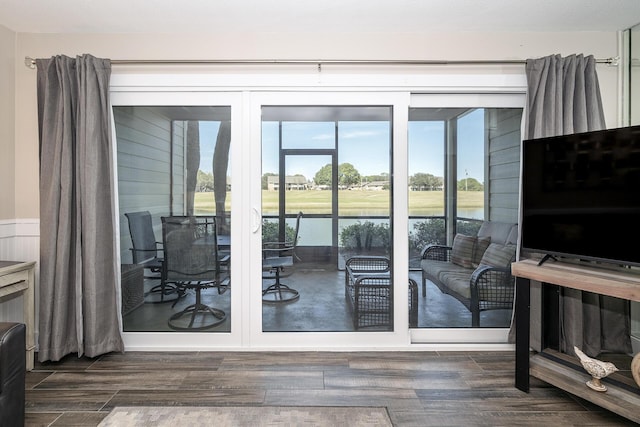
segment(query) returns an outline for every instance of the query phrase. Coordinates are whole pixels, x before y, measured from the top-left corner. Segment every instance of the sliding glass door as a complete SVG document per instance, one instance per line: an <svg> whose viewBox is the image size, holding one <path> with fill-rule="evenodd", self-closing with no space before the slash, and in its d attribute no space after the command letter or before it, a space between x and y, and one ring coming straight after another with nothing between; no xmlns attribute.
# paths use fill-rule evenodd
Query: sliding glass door
<svg viewBox="0 0 640 427"><path fill-rule="evenodd" d="M512 297L497 309L485 309L480 312L480 323L472 330L470 273L462 280L464 272L457 271L460 287L453 289L424 278L422 252L427 245L452 246L455 235L476 236L484 221L518 224L520 147L521 143L522 96L489 96L452 99L440 96L416 96L409 111L409 212L410 275L420 284L419 313L418 331L413 334L415 341L468 340L472 333L474 341L504 341L512 319ZM479 265L469 265L470 272Z"/></svg>
<svg viewBox="0 0 640 427"><path fill-rule="evenodd" d="M408 340L408 327L407 286L397 289L396 282L407 283L408 271L398 259L396 238L401 240L399 247L406 247L406 235L397 235L393 205L396 185L393 179L396 145L406 146L406 125L397 126L396 119L406 117L407 97L400 94L344 93L301 93L252 93L250 117L259 119L259 125L252 121L251 133L260 135L259 140L252 140L252 151L260 152L260 160L251 165L252 204L254 213L251 259L261 263L252 262L250 312L262 314L251 319L251 342L259 346L310 348L340 346L395 345ZM383 259L388 268L378 273L382 281L373 286L361 271L348 271L349 260L354 258ZM275 241L295 250L279 256L268 248Z"/></svg>
<svg viewBox="0 0 640 427"><path fill-rule="evenodd" d="M429 286L425 295L421 288L419 255L426 243L450 244L456 232L488 219L517 220L519 141L519 121L522 97L496 97L492 102L462 101L462 97L415 95L406 92L258 91L220 93L176 90L163 93L132 91L125 85L113 94L122 277L123 331L127 348L276 348L281 349L358 348L403 348L415 343L448 342L505 342L510 311L494 324L485 322L479 333L466 324L466 309L457 307L453 315L444 313L446 307L455 307L456 300L446 301ZM212 238L209 225L191 227L189 251L202 252L219 269L190 279L166 276L166 236L163 219L179 217L179 224L215 224ZM148 212L153 250L135 246L130 216ZM190 307L199 304L213 309L218 318L190 323ZM172 319L185 310L187 325L177 325ZM432 304L437 296L443 304Z"/></svg>
<svg viewBox="0 0 640 427"><path fill-rule="evenodd" d="M345 106L262 106L262 241L263 249L262 328L264 332L339 332L381 330L393 331L393 283L390 270L387 294L380 288L380 301L364 302L364 293L345 298L345 264L350 257L375 255L392 260L391 219L392 184L391 179L392 111L389 106ZM271 248L276 241L294 248L280 255Z"/></svg>
<svg viewBox="0 0 640 427"><path fill-rule="evenodd" d="M196 343L202 334L217 336L211 341L226 345L239 341L240 329L239 300L233 290L239 263L234 258L238 225L236 221L237 203L232 197L239 190L234 184L233 139L238 137L239 97L174 94L166 97L159 106L152 97L136 94L113 94L113 110L116 150L120 255L121 265L122 320L125 343L136 335L135 346L146 340L175 346L175 342ZM161 337L176 336L176 340Z"/></svg>

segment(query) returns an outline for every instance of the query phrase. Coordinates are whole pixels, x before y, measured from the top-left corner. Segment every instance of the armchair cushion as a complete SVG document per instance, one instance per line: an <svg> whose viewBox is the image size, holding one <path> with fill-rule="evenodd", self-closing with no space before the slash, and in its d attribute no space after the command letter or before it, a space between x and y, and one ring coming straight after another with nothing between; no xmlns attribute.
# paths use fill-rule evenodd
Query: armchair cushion
<svg viewBox="0 0 640 427"><path fill-rule="evenodd" d="M449 269L448 271L442 271L440 275L440 282L447 285L447 293L451 294L457 297L461 297L465 299L471 299L470 275L468 270L464 271L458 270L457 271Z"/></svg>
<svg viewBox="0 0 640 427"><path fill-rule="evenodd" d="M503 245L495 243L491 243L487 248L480 262L480 265L485 265L493 267L508 268L515 258L516 249L515 245L509 244Z"/></svg>
<svg viewBox="0 0 640 427"><path fill-rule="evenodd" d="M472 269L467 268L444 261L430 260L422 260L421 264L422 268L427 270L429 273L429 275L437 281L440 281L444 279L444 274L448 273L452 273L457 274L466 275L467 279L467 286L468 284L468 280L471 273Z"/></svg>
<svg viewBox="0 0 640 427"><path fill-rule="evenodd" d="M473 268L477 268L480 263L483 256L486 250L491 243L491 236L486 236L482 237L478 236L476 244L474 250L472 264Z"/></svg>
<svg viewBox="0 0 640 427"><path fill-rule="evenodd" d="M471 268L473 259L474 250L477 239L475 236L468 236L460 234L456 234L453 241L451 257L451 262L459 266L467 268Z"/></svg>

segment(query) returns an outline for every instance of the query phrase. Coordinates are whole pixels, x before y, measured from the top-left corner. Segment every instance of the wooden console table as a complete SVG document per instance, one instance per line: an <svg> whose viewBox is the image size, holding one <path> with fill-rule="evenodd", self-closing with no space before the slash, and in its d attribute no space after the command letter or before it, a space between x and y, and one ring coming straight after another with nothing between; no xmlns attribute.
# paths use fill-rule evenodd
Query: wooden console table
<svg viewBox="0 0 640 427"><path fill-rule="evenodd" d="M29 371L33 369L34 365L35 337L34 333L35 319L34 285L35 283L35 262L0 261L0 298L9 298L17 296L21 293L23 294L23 310L24 322L26 326L26 367Z"/></svg>
<svg viewBox="0 0 640 427"><path fill-rule="evenodd" d="M564 355L557 351L559 340L559 288L565 287L640 302L640 274L629 272L564 263L550 260L539 266L537 260L523 260L512 264L512 273L516 278L516 296L515 311L516 333L516 357L515 382L518 389L528 392L530 375L634 421L640 423L640 390L633 387L623 387L607 383L608 391L603 393L591 390L584 384L590 377L587 373L571 366L570 356ZM530 279L542 282L541 327L541 353L530 355Z"/></svg>

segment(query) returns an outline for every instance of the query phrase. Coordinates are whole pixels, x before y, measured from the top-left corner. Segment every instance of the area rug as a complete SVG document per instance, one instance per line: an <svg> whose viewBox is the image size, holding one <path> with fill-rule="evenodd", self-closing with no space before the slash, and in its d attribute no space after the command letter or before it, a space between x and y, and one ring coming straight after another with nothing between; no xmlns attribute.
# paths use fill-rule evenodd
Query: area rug
<svg viewBox="0 0 640 427"><path fill-rule="evenodd" d="M98 426L102 427L154 426L217 426L215 427L258 426L282 426L293 427L297 426L330 427L342 426L349 427L389 427L393 425L385 408L377 407L287 407L279 406L249 407L237 406L235 407L115 407Z"/></svg>

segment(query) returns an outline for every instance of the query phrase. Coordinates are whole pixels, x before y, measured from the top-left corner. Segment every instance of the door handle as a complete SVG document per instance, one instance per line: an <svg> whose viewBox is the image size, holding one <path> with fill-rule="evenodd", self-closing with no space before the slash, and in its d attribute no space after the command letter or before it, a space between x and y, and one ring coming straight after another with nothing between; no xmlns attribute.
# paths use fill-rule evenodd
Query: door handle
<svg viewBox="0 0 640 427"><path fill-rule="evenodd" d="M252 226L252 233L256 234L259 230L261 225L260 214L259 210L256 207L252 208L253 213L252 218L253 223Z"/></svg>

